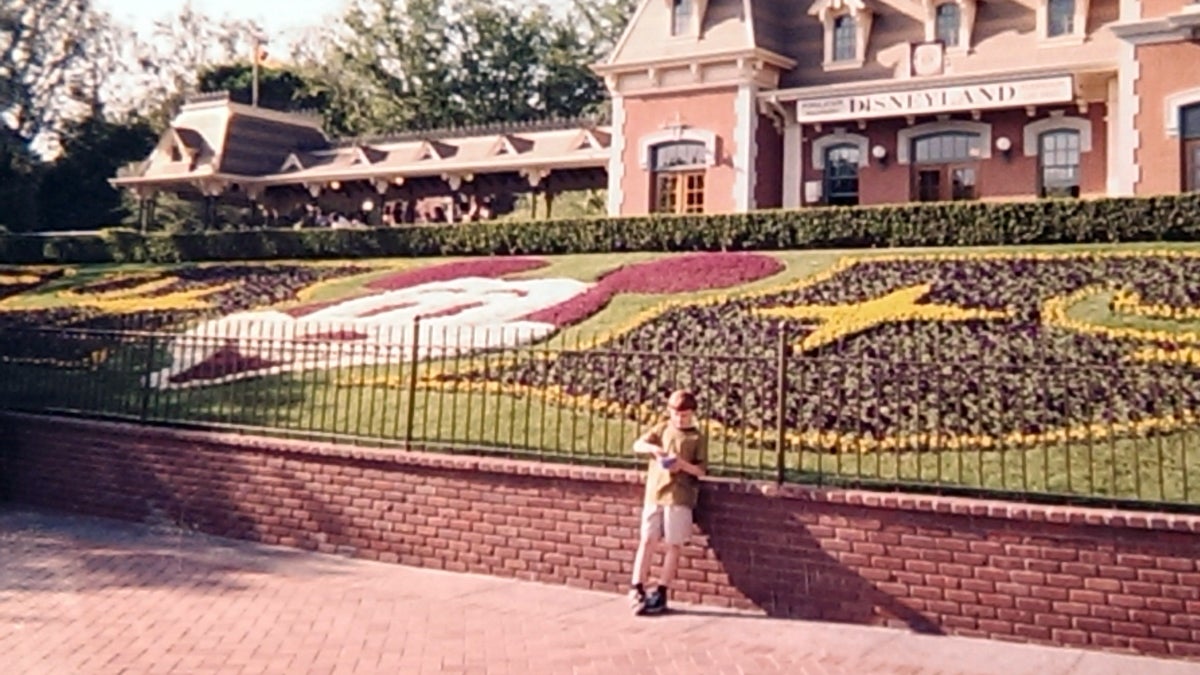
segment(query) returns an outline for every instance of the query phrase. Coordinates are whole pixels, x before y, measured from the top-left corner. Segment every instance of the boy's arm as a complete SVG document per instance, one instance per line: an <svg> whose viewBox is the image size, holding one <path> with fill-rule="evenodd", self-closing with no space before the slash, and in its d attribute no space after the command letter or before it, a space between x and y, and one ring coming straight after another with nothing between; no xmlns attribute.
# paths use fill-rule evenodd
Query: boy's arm
<svg viewBox="0 0 1200 675"><path fill-rule="evenodd" d="M633 449L636 454L649 454L658 455L662 453L661 440L661 433L656 425L634 441Z"/></svg>
<svg viewBox="0 0 1200 675"><path fill-rule="evenodd" d="M702 437L699 443L694 456L690 462L679 457L672 466L672 471L682 471L699 478L706 475L707 443L707 437Z"/></svg>

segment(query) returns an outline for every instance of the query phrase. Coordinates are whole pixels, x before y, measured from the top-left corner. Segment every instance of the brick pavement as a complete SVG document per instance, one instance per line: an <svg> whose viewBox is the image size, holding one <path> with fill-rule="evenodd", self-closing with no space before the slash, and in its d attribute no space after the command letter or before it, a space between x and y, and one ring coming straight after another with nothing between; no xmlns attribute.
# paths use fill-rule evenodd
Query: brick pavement
<svg viewBox="0 0 1200 675"><path fill-rule="evenodd" d="M962 638L917 635L890 629L781 620L714 609L681 607L672 616L633 618L623 598L608 594L496 578L431 571L218 539L166 528L8 508L0 512L0 670L11 675L155 673L747 673L931 675L1200 674L1200 664Z"/></svg>

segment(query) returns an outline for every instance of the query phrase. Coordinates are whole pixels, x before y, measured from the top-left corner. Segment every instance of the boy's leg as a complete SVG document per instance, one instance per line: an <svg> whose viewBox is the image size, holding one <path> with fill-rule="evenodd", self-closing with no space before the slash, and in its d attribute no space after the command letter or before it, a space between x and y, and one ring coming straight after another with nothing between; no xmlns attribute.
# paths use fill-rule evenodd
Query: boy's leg
<svg viewBox="0 0 1200 675"><path fill-rule="evenodd" d="M645 585L648 581L650 569L650 554L655 545L664 538L664 508L650 503L643 508L639 544L634 563L632 583Z"/></svg>
<svg viewBox="0 0 1200 675"><path fill-rule="evenodd" d="M667 607L667 596L669 586L674 582L683 545L687 542L691 535L693 519L691 509L685 506L669 506L664 509L664 525L663 529L666 548L659 586L656 590L654 599L655 609L659 611L665 611Z"/></svg>
<svg viewBox="0 0 1200 675"><path fill-rule="evenodd" d="M664 521L662 508L649 503L643 510L638 549L635 558L632 576L632 588L630 593L631 603L640 614L644 608L647 595L645 589L649 579L650 565L650 555L658 542L662 540Z"/></svg>
<svg viewBox="0 0 1200 675"><path fill-rule="evenodd" d="M668 587L674 582L682 547L682 546L675 544L668 545L665 553L660 582L662 586Z"/></svg>

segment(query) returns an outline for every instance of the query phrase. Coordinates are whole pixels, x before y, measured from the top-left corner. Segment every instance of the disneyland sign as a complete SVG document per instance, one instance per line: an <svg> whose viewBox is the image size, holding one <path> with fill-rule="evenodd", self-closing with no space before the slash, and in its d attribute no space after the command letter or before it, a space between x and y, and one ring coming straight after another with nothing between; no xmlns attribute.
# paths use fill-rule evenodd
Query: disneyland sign
<svg viewBox="0 0 1200 675"><path fill-rule="evenodd" d="M1056 104L1070 102L1074 95L1072 78L1067 76L930 88L893 92L797 100L797 118L800 123L891 117L910 115Z"/></svg>

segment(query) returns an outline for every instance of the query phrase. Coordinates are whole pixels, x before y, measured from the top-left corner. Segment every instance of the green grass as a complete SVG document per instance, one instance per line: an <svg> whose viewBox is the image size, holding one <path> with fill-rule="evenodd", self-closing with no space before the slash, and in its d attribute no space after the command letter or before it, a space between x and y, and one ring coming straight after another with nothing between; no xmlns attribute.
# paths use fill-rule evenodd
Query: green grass
<svg viewBox="0 0 1200 675"><path fill-rule="evenodd" d="M407 385L414 373L406 363L262 377L225 385L173 391L146 391L138 377L166 364L164 354L133 342L115 348L106 362L92 370L72 370L0 362L0 407L34 410L62 410L161 421L227 425L271 433L352 438L400 446L409 438L408 416L413 415L412 440L418 447L633 466L629 446L641 428L635 421L550 404L542 396L422 389L410 398ZM837 454L792 446L785 450L785 469L789 480L897 485L936 485L977 489L1017 495L1029 493L1200 504L1200 429L1159 435L986 451L899 452L861 452L849 446ZM714 437L710 459L717 474L773 478L779 461L773 446L762 448L740 437ZM786 285L829 268L842 257L906 253L959 253L968 249L902 251L806 251L771 253L788 266L782 273L738 289L744 291ZM563 331L552 343L565 346L617 328L669 298L646 294L620 295L589 321ZM550 266L517 276L538 278L559 276L591 281L614 266L658 258L660 253L549 256ZM1102 325L1182 331L1197 331L1195 321L1168 327L1167 322L1111 315L1107 296L1095 296L1071 308L1071 316ZM325 284L309 299L319 301L351 294L365 280L397 270L428 264L430 260L355 260L352 264L378 267L378 271ZM91 282L110 272L152 270L154 266L83 267L21 300L31 306L59 301L54 294L73 285ZM974 251L1035 252L1162 249L1160 245L1103 245L969 249ZM670 301L691 301L729 292L722 290L671 296ZM1170 248L1200 251L1200 245L1188 244Z"/></svg>
<svg viewBox="0 0 1200 675"><path fill-rule="evenodd" d="M1067 309L1069 318L1081 320L1093 325L1114 328L1132 329L1146 331L1161 331L1167 333L1195 333L1200 331L1200 320L1180 321L1119 314L1113 313L1110 309L1110 303L1114 295L1110 290L1090 295Z"/></svg>

